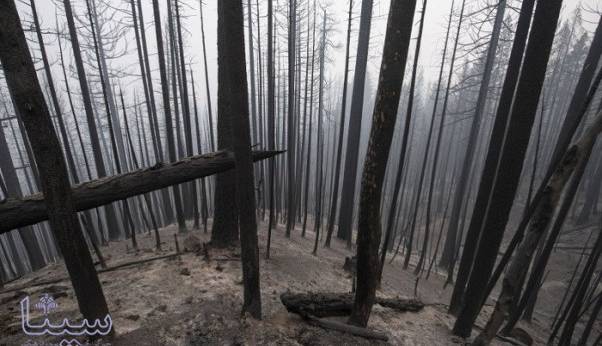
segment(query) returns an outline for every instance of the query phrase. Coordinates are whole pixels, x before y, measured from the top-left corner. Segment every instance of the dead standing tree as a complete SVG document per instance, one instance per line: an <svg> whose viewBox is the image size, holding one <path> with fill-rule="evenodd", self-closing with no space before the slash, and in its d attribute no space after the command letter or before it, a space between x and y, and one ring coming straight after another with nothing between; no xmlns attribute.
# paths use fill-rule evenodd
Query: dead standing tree
<svg viewBox="0 0 602 346"><path fill-rule="evenodd" d="M503 280L502 290L494 311L489 320L485 329L476 340L477 345L487 345L495 335L510 312L513 304L516 300L516 295L520 293L520 288L516 285L529 267L529 263L545 231L552 222L557 209L565 209L564 216L568 210L566 201L572 201L579 182L597 139L602 130L602 112L598 112L593 122L580 140L567 151L560 163L556 168L546 186L540 202L537 207L525 236L509 266L508 271ZM563 339L560 344L568 344L571 340ZM562 213L556 213L556 219L562 217Z"/></svg>
<svg viewBox="0 0 602 346"><path fill-rule="evenodd" d="M488 232L483 234L472 275L464 296L472 298L464 301L453 329L454 334L463 337L469 336L473 325L480 310L486 289L486 284L497 256L499 244L497 237L503 234L512 200L515 194L527 149L548 62L562 0L547 0L538 2L533 21L533 25L529 38L522 69L527 72L520 76L516 89L516 97L506 131L505 144L499 159L501 162L514 164L506 164L503 169L503 175L499 169L492 190L498 198L491 202L490 208L496 210L495 217L491 214L483 222Z"/></svg>
<svg viewBox="0 0 602 346"><path fill-rule="evenodd" d="M253 170L251 155L248 98L246 72L242 0L227 2L223 1L218 2L218 61L219 89L218 102L223 106L220 110L230 114L230 125L232 133L232 143L234 151L236 186L236 198L238 206L238 219L240 223L241 254L244 292L243 312L247 312L257 319L261 319L261 306L258 245L254 185Z"/></svg>
<svg viewBox="0 0 602 346"><path fill-rule="evenodd" d="M167 140L168 158L170 162L176 161L176 150L172 124L170 101L169 92L169 87L167 77L167 70L165 60L165 54L163 46L163 41L161 29L161 18L158 0L153 0L153 12L155 24L158 55L162 92L164 113L165 117ZM183 213L181 196L179 187L177 186L172 187L176 212L176 217L178 225L179 231L182 232L186 230L186 224Z"/></svg>
<svg viewBox="0 0 602 346"><path fill-rule="evenodd" d="M0 5L0 58L9 88L13 96L16 109L20 112L26 131L29 136L36 161L40 169L40 176L50 223L57 240L73 285L81 313L88 321L105 319L109 311L89 252L76 216L66 166L43 93L39 83L14 1L2 1Z"/></svg>
<svg viewBox="0 0 602 346"><path fill-rule="evenodd" d="M99 136L96 125L88 83L82 57L76 28L72 10L70 0L64 0L65 13L67 21L71 43L78 75L78 79L83 100L86 117L92 148L95 166L99 177L103 177L107 176L107 172L102 155ZM111 240L118 239L121 233L117 221L114 205L107 205L105 208L109 237Z"/></svg>
<svg viewBox="0 0 602 346"><path fill-rule="evenodd" d="M379 262L378 253L381 237L380 212L380 204L384 177L394 130L410 41L416 0L392 0L387 25L384 48L372 125L362 180L360 195L360 201L357 250L357 289L352 312L349 323L365 327L368 321L373 303L374 303L379 271Z"/></svg>

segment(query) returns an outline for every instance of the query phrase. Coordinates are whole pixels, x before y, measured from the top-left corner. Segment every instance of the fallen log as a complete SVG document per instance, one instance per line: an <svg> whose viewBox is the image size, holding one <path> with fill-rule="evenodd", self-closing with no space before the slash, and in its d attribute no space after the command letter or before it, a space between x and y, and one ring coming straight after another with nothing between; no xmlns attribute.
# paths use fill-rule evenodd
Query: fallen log
<svg viewBox="0 0 602 346"><path fill-rule="evenodd" d="M73 186L73 201L76 212L94 208L131 197L223 172L234 168L234 161L233 154L227 151L192 156L173 163L159 163L151 167L109 177L97 179ZM40 222L48 219L46 207L43 194L38 193L21 198L10 198L0 202L0 234L22 227ZM284 151L253 151L253 160L258 161L273 157Z"/></svg>
<svg viewBox="0 0 602 346"><path fill-rule="evenodd" d="M166 259L174 258L181 255L181 253L174 253L166 255L160 256L147 258L140 260L133 261L120 264L115 266L97 270L97 273L100 274L120 270L126 268L143 264L159 260ZM0 294L3 294L16 291L20 291L26 289L34 287L44 286L70 280L68 276L60 277L54 279L31 283L15 287L0 290Z"/></svg>
<svg viewBox="0 0 602 346"><path fill-rule="evenodd" d="M368 329L352 325L342 323L335 321L318 318L310 315L303 316L303 318L310 322L310 323L323 328L351 334L369 339L373 339L385 341L388 341L388 336L383 333Z"/></svg>
<svg viewBox="0 0 602 346"><path fill-rule="evenodd" d="M280 295L280 298L287 311L299 314L303 316L307 314L318 317L342 316L346 316L350 315L353 305L354 295L343 293L293 293L287 292ZM415 299L389 298L376 297L376 304L402 312L418 312L424 308L424 303Z"/></svg>

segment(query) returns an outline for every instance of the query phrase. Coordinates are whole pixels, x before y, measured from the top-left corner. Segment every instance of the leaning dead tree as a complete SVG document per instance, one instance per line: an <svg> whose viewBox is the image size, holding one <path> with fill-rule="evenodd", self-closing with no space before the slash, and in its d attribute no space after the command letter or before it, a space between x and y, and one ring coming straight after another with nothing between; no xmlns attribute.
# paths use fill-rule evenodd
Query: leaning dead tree
<svg viewBox="0 0 602 346"><path fill-rule="evenodd" d="M559 206L567 205L562 198L566 200L573 198L579 181L587 164L597 139L602 130L602 111L598 111L594 121L580 140L567 151L560 163L556 168L544 190L544 194L536 209L524 238L508 268L502 283L502 290L492 315L485 329L477 339L476 344L481 345L487 345L495 335L510 312L513 304L516 299L516 295L520 293L520 287L516 286L520 278L529 267L529 263L546 230L552 222Z"/></svg>
<svg viewBox="0 0 602 346"><path fill-rule="evenodd" d="M349 324L366 327L375 297L380 272L378 255L381 238L380 205L383 189L383 184L397 116L405 67L411 36L412 26L416 0L392 0L388 20L378 87L372 122L372 126L364 165L360 195L360 202L358 226L357 270L358 282L353 309L349 320Z"/></svg>
<svg viewBox="0 0 602 346"><path fill-rule="evenodd" d="M88 249L75 213L73 193L69 185L67 168L45 99L40 85L14 1L1 1L0 6L0 59L8 87L15 104L15 110L21 114L26 133L31 140L31 147L39 168L42 191L48 198L42 203L47 212L53 232L64 259L67 270L72 281L74 290L80 310L85 319L90 320L103 319L108 313L108 307ZM26 214L21 209L20 213Z"/></svg>
<svg viewBox="0 0 602 346"><path fill-rule="evenodd" d="M159 163L151 167L114 176L97 179L72 187L74 210L79 211L86 210L113 202L197 179L226 171L234 168L234 158L230 152L219 152L189 157L173 163ZM43 194L39 193L22 198L11 198L0 202L0 218L2 222L0 226L0 234L5 233L13 229L37 223L48 219L48 215ZM253 160L258 161L272 157L283 152L277 151L253 152Z"/></svg>

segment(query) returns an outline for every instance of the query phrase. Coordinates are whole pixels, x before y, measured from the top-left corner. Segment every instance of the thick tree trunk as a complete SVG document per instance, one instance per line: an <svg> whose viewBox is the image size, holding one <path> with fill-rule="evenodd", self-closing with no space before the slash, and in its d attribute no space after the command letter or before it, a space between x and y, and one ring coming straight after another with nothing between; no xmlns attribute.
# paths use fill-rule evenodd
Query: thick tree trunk
<svg viewBox="0 0 602 346"><path fill-rule="evenodd" d="M172 163L159 163L152 167L130 172L115 176L102 178L83 183L73 187L73 203L76 211L86 210L124 199L156 190L229 170L235 166L232 155L227 152L219 152L194 156ZM39 193L20 199L9 198L0 204L0 217L3 221L0 225L0 234L5 233L13 229L37 223L48 219L48 214L44 202L44 196ZM252 160L257 161L272 157L280 153L276 151L272 152L254 152Z"/></svg>
<svg viewBox="0 0 602 346"><path fill-rule="evenodd" d="M218 101L222 106L221 110L230 115L230 125L232 133L232 144L234 151L236 186L236 198L238 206L238 218L240 224L241 255L244 293L243 312L247 312L257 319L261 319L261 306L258 245L253 170L251 150L245 54L242 0L237 0L226 4L223 0L218 3L218 59L220 94Z"/></svg>
<svg viewBox="0 0 602 346"><path fill-rule="evenodd" d="M239 224L236 199L231 197L236 196L236 176L234 171L230 171L223 174L217 175L215 189L215 203L212 232L211 237L211 245L218 247L226 247L236 245L239 239ZM233 147L234 141L234 136L232 127L234 123L232 119L236 114L229 112L231 92L230 86L223 82L228 80L227 69L223 68L218 68L218 113L217 125L218 147L221 151ZM224 61L220 61L218 67L223 67ZM235 0L236 3L241 0Z"/></svg>
<svg viewBox="0 0 602 346"><path fill-rule="evenodd" d="M39 167L43 193L48 197L45 201L52 229L55 235L69 273L82 315L88 320L104 319L108 314L108 308L91 258L74 211L72 195L67 174L67 170L47 106L40 86L14 1L5 1L0 4L0 58L8 86L14 97L16 110L21 114L24 125L31 140L32 149Z"/></svg>
<svg viewBox="0 0 602 346"><path fill-rule="evenodd" d="M287 292L280 295L280 300L289 312L301 314L306 313L318 317L325 317L346 316L350 314L353 308L354 300L353 294L347 293L316 293L312 292L306 293L293 293ZM423 309L424 305L421 301L413 299L404 299L398 298L390 299L379 297L375 297L374 302L379 305L393 309L400 312L417 312Z"/></svg>
<svg viewBox="0 0 602 346"><path fill-rule="evenodd" d="M378 253L381 237L380 212L380 204L382 192L382 187L395 125L411 35L416 0L392 0L388 19L378 88L371 129L361 185L357 249L357 290L355 296L354 307L348 323L364 327L367 325L371 310L374 302L379 273L379 264Z"/></svg>

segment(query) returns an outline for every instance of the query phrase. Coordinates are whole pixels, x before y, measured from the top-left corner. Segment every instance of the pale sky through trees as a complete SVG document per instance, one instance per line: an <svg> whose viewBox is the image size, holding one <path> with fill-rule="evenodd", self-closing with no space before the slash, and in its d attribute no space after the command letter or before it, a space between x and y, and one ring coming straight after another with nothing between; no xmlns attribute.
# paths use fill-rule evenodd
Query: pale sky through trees
<svg viewBox="0 0 602 346"><path fill-rule="evenodd" d="M437 0L428 2L425 20L423 41L420 60L420 67L423 71L426 82L434 81L440 62L440 58L448 15L452 0ZM184 0L182 6L183 23L187 58L191 59L199 92L204 93L202 58L201 30L198 1ZM337 46L328 52L331 66L326 69L327 73L338 82L342 78L345 48L345 35L348 5L346 0L317 1L326 6L335 21L328 41ZM374 86L378 73L389 3L387 0L377 0L374 5L369 58L368 76L371 80L370 84ZM214 86L212 92L213 97L217 98L217 0L204 0L205 29L210 79ZM55 32L55 11L62 11L62 2L45 0L38 2L42 28ZM134 32L130 30L126 35L130 54L122 58L110 62L112 69L127 65L132 73L136 74L134 81L138 81L135 50ZM152 18L151 2L142 0L150 52L152 55L150 63L156 73L155 39L151 24ZM581 3L585 9L602 9L602 4L597 0L565 0L561 20L572 17L573 10ZM360 0L354 0L354 16L351 52L355 52L357 30L359 25ZM267 6L264 1L259 1L261 10L262 44L266 46L266 16ZM125 22L130 24L129 11L129 1L119 0L110 0L109 3L127 11ZM590 22L595 16L584 11L583 16L585 29L592 33L596 26ZM480 8L485 3L493 4L495 0L472 0L467 2L467 8ZM56 41L47 36L49 56L58 56ZM279 1L282 8L281 14L275 21L283 21L286 8L284 1ZM74 2L75 10L78 15L84 15L80 2ZM29 7L19 4L21 12L29 14ZM142 85L133 88L142 96ZM280 26L276 30L283 35L285 27ZM204 97L198 97L203 108ZM166 16L167 12L163 7L161 15ZM253 12L255 10L255 1L252 1ZM513 0L514 6L521 3ZM306 25L304 18L300 25ZM459 0L454 6L459 7ZM247 12L245 0L245 17ZM257 28L253 33L257 36ZM157 73L153 78L159 78ZM511 16L516 17L515 11ZM254 25L257 18L253 18ZM427 88L428 83L422 85Z"/></svg>

